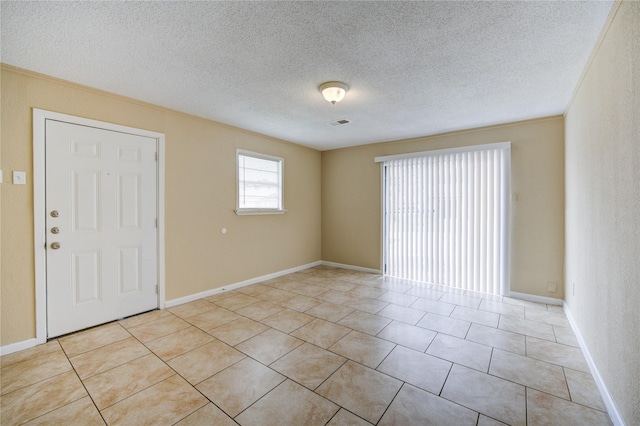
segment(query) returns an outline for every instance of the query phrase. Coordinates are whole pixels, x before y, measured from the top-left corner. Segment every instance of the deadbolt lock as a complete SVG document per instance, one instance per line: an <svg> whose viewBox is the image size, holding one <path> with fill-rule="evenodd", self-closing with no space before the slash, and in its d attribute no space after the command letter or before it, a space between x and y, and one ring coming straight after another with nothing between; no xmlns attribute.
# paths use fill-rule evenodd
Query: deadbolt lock
<svg viewBox="0 0 640 426"><path fill-rule="evenodd" d="M57 249L56 250L60 248L60 243L58 242L54 242L51 244L51 248L53 249Z"/></svg>
<svg viewBox="0 0 640 426"><path fill-rule="evenodd" d="M57 210L53 210L53 212L52 210L50 214L51 216L52 217L57 217L59 216L59 212Z"/></svg>
<svg viewBox="0 0 640 426"><path fill-rule="evenodd" d="M51 233L56 234L60 233L60 229L58 227L54 227L51 229Z"/></svg>

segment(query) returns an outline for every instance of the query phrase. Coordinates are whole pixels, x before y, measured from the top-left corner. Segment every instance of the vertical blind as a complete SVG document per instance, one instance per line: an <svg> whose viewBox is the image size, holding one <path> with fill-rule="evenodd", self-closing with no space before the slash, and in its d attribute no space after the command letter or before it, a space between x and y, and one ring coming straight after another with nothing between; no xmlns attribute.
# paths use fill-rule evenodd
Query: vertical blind
<svg viewBox="0 0 640 426"><path fill-rule="evenodd" d="M510 170L510 143L503 143L472 147L467 150L456 149L378 158L383 164L384 253L385 274L389 276L487 293L504 294L508 291L507 274L507 249L508 189Z"/></svg>

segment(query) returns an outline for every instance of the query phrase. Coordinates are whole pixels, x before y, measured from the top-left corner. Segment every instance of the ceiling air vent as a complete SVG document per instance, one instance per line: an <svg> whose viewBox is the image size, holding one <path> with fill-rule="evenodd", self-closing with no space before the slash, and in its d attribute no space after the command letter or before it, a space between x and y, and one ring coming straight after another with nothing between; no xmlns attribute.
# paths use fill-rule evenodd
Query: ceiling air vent
<svg viewBox="0 0 640 426"><path fill-rule="evenodd" d="M325 123L327 124L334 127L342 125L345 125L350 123L350 121L346 119L340 119L338 120Z"/></svg>

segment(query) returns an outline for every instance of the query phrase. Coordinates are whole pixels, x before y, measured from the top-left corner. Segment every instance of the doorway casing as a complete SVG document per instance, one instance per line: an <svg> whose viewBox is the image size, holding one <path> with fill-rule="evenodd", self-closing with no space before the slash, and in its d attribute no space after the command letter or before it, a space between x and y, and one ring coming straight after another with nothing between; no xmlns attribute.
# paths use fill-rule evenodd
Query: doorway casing
<svg viewBox="0 0 640 426"><path fill-rule="evenodd" d="M45 178L46 174L46 136L45 129L47 120L54 120L118 132L122 132L156 139L158 152L157 171L157 219L158 269L157 273L158 281L158 308L163 309L165 305L165 273L164 220L164 181L165 169L164 164L165 142L165 136L161 133L89 119L33 108L33 177L34 199L34 236L36 332L35 344L45 343L47 339L47 323L46 248L45 198L46 194Z"/></svg>

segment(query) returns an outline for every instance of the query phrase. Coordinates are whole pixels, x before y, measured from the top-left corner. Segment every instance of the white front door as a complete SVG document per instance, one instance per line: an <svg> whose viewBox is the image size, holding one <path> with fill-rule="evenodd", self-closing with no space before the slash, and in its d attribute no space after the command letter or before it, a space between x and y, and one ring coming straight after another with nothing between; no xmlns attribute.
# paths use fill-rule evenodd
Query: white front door
<svg viewBox="0 0 640 426"><path fill-rule="evenodd" d="M54 337L158 307L157 161L157 140L153 138L53 120L46 120L45 146L46 166L45 178L46 192L46 274L47 336Z"/></svg>

